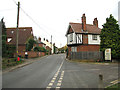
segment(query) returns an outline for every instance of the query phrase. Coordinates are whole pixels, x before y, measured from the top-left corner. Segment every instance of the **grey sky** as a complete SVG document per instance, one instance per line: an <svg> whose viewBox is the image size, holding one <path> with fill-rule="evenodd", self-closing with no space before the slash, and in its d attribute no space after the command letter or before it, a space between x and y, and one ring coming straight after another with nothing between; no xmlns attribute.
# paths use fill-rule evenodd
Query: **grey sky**
<svg viewBox="0 0 120 90"><path fill-rule="evenodd" d="M34 35L38 37L39 35L42 39L44 38L48 39L50 42L51 35L53 35L53 43L54 41L59 48L61 43L63 47L65 45L67 41L65 35L66 32L69 24L69 22L80 22L81 24L81 17L84 12L86 15L86 23L89 24L93 24L93 19L97 17L98 19L99 27L102 28L102 25L105 23L107 16L108 18L111 13L118 21L118 1L120 1L120 0L19 0L21 5L21 8L39 25L36 25L21 9L20 12L20 27L33 27L33 29ZM17 7L13 1L18 2L18 0L1 0L0 7L0 18L4 17L5 23L6 23L6 27L16 27L17 11Z"/></svg>

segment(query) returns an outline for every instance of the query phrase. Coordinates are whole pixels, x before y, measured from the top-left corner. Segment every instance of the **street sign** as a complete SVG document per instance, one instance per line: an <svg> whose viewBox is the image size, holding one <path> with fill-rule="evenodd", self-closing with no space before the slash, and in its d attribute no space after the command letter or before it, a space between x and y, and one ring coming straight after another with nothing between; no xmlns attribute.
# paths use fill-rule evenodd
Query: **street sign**
<svg viewBox="0 0 120 90"><path fill-rule="evenodd" d="M111 48L107 48L105 51L105 60L111 60Z"/></svg>

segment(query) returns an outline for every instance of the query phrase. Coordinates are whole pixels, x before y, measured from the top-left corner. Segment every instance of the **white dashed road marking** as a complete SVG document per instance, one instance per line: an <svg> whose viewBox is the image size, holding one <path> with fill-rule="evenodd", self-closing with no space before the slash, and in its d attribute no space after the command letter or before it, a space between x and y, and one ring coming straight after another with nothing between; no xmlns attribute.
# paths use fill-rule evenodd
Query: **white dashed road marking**
<svg viewBox="0 0 120 90"><path fill-rule="evenodd" d="M60 70L63 64L64 60L63 60L58 70L55 74L51 81L46 88L46 90L49 90L53 85L57 77L60 72ZM64 75L64 71L62 71L59 79L57 85L56 89L59 89L62 83L63 75Z"/></svg>

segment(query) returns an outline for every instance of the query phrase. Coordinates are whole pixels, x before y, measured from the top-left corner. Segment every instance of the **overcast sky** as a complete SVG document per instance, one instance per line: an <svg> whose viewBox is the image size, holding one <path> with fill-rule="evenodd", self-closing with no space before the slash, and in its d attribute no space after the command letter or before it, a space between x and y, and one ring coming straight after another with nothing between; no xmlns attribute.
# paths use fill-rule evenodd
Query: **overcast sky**
<svg viewBox="0 0 120 90"><path fill-rule="evenodd" d="M67 42L67 40L65 36L69 23L70 22L77 22L81 23L81 18L83 13L85 13L86 17L86 23L89 24L93 24L93 19L97 17L98 19L98 23L100 28L102 28L102 25L106 22L106 18L111 14L118 20L118 3L120 0L2 0L0 2L0 20L3 16L7 28L8 27L16 27L17 17L17 5L14 3L20 1L20 5L22 9L20 9L20 17L19 26L22 27L31 27L33 28L33 32L35 36L48 39L50 42L51 40L51 35L53 36L53 40L51 41L55 42L57 47L64 46Z"/></svg>

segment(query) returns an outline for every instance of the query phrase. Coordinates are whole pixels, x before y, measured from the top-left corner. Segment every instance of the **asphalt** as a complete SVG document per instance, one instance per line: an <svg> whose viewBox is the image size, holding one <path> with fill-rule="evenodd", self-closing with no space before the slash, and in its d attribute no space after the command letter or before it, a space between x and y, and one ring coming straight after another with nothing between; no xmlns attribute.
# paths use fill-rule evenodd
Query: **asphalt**
<svg viewBox="0 0 120 90"><path fill-rule="evenodd" d="M2 87L5 88L98 88L99 82L99 74L102 74L103 76L103 86L105 87L111 84L111 82L117 79L118 79L118 65L116 64L103 64L85 63L81 63L73 62L66 60L65 59L65 54L58 54L56 55L52 55L41 58L37 58L36 60L30 60L30 62L24 65L22 65L18 67L5 72L2 76L3 82Z"/></svg>

